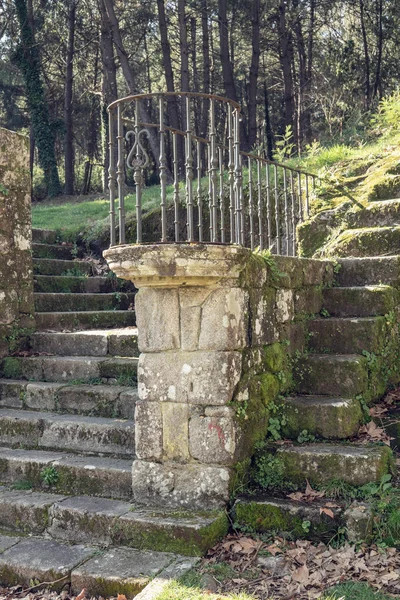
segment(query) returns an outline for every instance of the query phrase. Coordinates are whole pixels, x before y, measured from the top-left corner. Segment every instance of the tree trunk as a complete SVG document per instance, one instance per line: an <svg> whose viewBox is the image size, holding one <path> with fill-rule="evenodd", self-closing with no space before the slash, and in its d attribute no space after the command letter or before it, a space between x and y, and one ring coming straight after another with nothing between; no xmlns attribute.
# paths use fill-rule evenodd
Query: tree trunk
<svg viewBox="0 0 400 600"><path fill-rule="evenodd" d="M48 193L52 197L59 195L61 191L54 145L54 136L51 128L48 107L41 78L38 48L35 43L32 29L29 21L26 0L14 0L21 35L21 39L14 55L14 59L22 74L25 85L27 101L34 135L39 155L39 163L43 170Z"/></svg>
<svg viewBox="0 0 400 600"><path fill-rule="evenodd" d="M181 91L188 92L189 90L189 54L185 8L185 0L178 0L178 11L179 33L180 61L180 87ZM182 118L182 126L183 130L187 130L186 105L186 99L182 98L181 104Z"/></svg>
<svg viewBox="0 0 400 600"><path fill-rule="evenodd" d="M370 106L370 62L368 44L366 29L365 24L364 4L364 0L359 0L360 16L360 21L362 34L364 53L365 70L364 91L364 105L366 110L369 110Z"/></svg>
<svg viewBox="0 0 400 600"><path fill-rule="evenodd" d="M129 63L128 55L125 49L114 8L113 0L103 0L106 8L108 18L110 23L113 41L118 55L126 84L130 94L137 94L134 73ZM159 147L158 136L154 128L148 128L149 138L149 142L156 166L158 169L159 161ZM147 108L142 101L140 104L140 118L145 122L150 122L150 117Z"/></svg>
<svg viewBox="0 0 400 600"><path fill-rule="evenodd" d="M295 107L294 103L293 80L292 68L293 54L292 43L290 37L290 33L287 28L286 15L286 7L285 0L280 0L278 19L278 28L280 40L280 59L283 77L284 90L283 97L284 121L283 119L284 128L290 127L295 135L294 122L294 117Z"/></svg>
<svg viewBox="0 0 400 600"><path fill-rule="evenodd" d="M82 186L82 194L89 194L91 181L92 167L96 155L98 135L98 123L99 125L98 112L99 98L97 94L93 94L91 104L88 129L87 158ZM98 84L99 62L99 46L97 46L94 63L93 89L96 90ZM102 179L104 192L107 188L107 181L104 181L104 170L103 173ZM108 166L108 152L106 152L107 160L107 168ZM104 188L104 182L106 185Z"/></svg>
<svg viewBox="0 0 400 600"><path fill-rule="evenodd" d="M383 0L376 0L377 10L377 46L378 50L377 57L376 70L375 77L374 88L373 92L374 98L379 94L380 98L382 96L381 83L381 68L382 64L383 42Z"/></svg>
<svg viewBox="0 0 400 600"><path fill-rule="evenodd" d="M164 0L157 0L158 16L161 43L162 59L167 90L169 92L175 92L170 43L169 42ZM174 98L168 99L168 109L169 121L172 127L180 130L179 112L178 114L177 104Z"/></svg>
<svg viewBox="0 0 400 600"><path fill-rule="evenodd" d="M202 91L206 94L210 94L211 84L211 78L210 43L208 21L208 11L207 0L201 0L201 14L202 36L202 47L203 69L203 86ZM201 124L200 133L202 137L206 137L208 126L208 102L203 100L202 107Z"/></svg>
<svg viewBox="0 0 400 600"><path fill-rule="evenodd" d="M69 195L73 195L74 191L74 159L73 136L73 67L74 55L75 33L76 7L76 0L69 0L68 15L68 36L66 62L65 89L64 117L65 125L65 142L64 146L65 158L65 194Z"/></svg>
<svg viewBox="0 0 400 600"><path fill-rule="evenodd" d="M307 70L306 83L304 92L304 96L306 105L304 109L304 135L306 143L312 143L311 109L310 108L311 102L313 66L313 53L314 39L315 17L315 8L316 0L310 0L310 13L307 48Z"/></svg>
<svg viewBox="0 0 400 600"><path fill-rule="evenodd" d="M269 99L268 91L266 82L264 79L264 100L265 122L266 148L267 157L269 160L273 160L273 151L274 143L273 134L271 126L270 116Z"/></svg>
<svg viewBox="0 0 400 600"><path fill-rule="evenodd" d="M260 56L260 0L253 0L252 7L252 56L250 68L250 72L248 90L248 128L249 132L248 141L249 148L252 148L256 144L257 134L257 87Z"/></svg>
<svg viewBox="0 0 400 600"><path fill-rule="evenodd" d="M116 66L114 56L113 41L108 17L103 0L100 0L99 4L101 19L100 44L100 48L102 71L101 115L102 133L103 180L103 191L108 190L109 164L109 149L108 145L109 129L109 123L107 107L110 103L117 99Z"/></svg>
<svg viewBox="0 0 400 600"><path fill-rule="evenodd" d="M225 93L227 97L237 102L237 96L234 79L233 66L230 58L229 45L229 36L227 12L227 0L218 0L218 14L219 24L220 46L220 54L223 78Z"/></svg>
<svg viewBox="0 0 400 600"><path fill-rule="evenodd" d="M304 96L307 84L307 70L306 53L303 33L301 23L301 18L298 0L293 0L293 7L297 12L294 24L298 57L299 72L298 87L298 125L297 129L298 151L300 153L303 140L304 140L305 130L305 118L304 120L305 107Z"/></svg>

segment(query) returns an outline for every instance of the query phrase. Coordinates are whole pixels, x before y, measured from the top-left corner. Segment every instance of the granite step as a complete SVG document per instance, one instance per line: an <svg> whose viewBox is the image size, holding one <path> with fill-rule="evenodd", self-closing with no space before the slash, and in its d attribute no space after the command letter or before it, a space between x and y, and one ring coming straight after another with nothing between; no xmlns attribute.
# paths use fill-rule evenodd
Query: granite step
<svg viewBox="0 0 400 600"><path fill-rule="evenodd" d="M69 415L47 412L7 409L2 408L0 412L0 446L15 448L54 450L61 450L86 454L99 454L133 458L135 454L134 425L133 420L113 419L75 415Z"/></svg>
<svg viewBox="0 0 400 600"><path fill-rule="evenodd" d="M99 552L99 548L89 545L78 544L70 545L41 537L27 537L0 535L0 579L3 585L8 586L21 585L25 587L31 586L32 581L46 582L58 581L51 589L59 592L67 585L70 589L70 594L76 596L85 588L88 597L115 597L119 594L123 594L130 600L139 594L155 582L163 582L182 575L193 567L197 559L177 556L166 552L154 552L123 548Z"/></svg>
<svg viewBox="0 0 400 600"><path fill-rule="evenodd" d="M391 200L374 201L369 203L361 209L353 211L355 212L349 211L346 215L346 221L349 228L366 228L391 226L400 225L400 199L393 199Z"/></svg>
<svg viewBox="0 0 400 600"><path fill-rule="evenodd" d="M359 317L378 316L387 314L397 306L399 302L399 293L393 286L382 285L378 286L350 287L335 287L323 290L323 307L331 316L338 317Z"/></svg>
<svg viewBox="0 0 400 600"><path fill-rule="evenodd" d="M136 402L138 398L136 387L132 387L113 385L69 385L64 383L50 382L31 382L20 380L14 380L0 379L0 408L47 411L58 413L115 418L133 419Z"/></svg>
<svg viewBox="0 0 400 600"><path fill-rule="evenodd" d="M283 429L284 438L297 439L302 432L326 439L345 439L354 436L363 422L363 412L359 401L353 398L340 398L325 396L297 396L285 397L285 413L286 423Z"/></svg>
<svg viewBox="0 0 400 600"><path fill-rule="evenodd" d="M43 244L45 243L52 244L56 244L57 240L57 232L54 230L49 230L37 228L32 228L32 241L35 243L39 243Z"/></svg>
<svg viewBox="0 0 400 600"><path fill-rule="evenodd" d="M64 357L56 356L40 356L22 357L14 356L4 358L0 363L0 375L7 379L23 379L31 381L65 382L72 381L79 384L90 383L98 383L130 385L136 380L138 358L132 357L117 358L113 357L88 357L82 356L74 357L68 356Z"/></svg>
<svg viewBox="0 0 400 600"><path fill-rule="evenodd" d="M343 398L350 398L362 395L365 402L380 398L385 391L385 382L377 380L370 381L368 360L366 356L354 354L311 354L298 360L294 373L296 384L296 392L303 395L319 395Z"/></svg>
<svg viewBox="0 0 400 600"><path fill-rule="evenodd" d="M334 480L341 480L354 485L363 485L370 482L379 482L384 475L390 472L393 467L393 454L389 446L370 446L351 444L314 443L294 446L284 446L277 449L276 456L282 460L284 468L284 479L299 485L305 484L306 479L312 484L319 484Z"/></svg>
<svg viewBox="0 0 400 600"><path fill-rule="evenodd" d="M363 286L390 285L396 287L400 287L400 256L388 256L386 257L345 258L338 259L335 278L338 285L346 287Z"/></svg>
<svg viewBox="0 0 400 600"><path fill-rule="evenodd" d="M228 520L225 511L208 511L207 514L190 511L179 513L169 510L142 507L125 501L85 496L75 496L65 497L59 494L25 491L19 491L2 488L0 492L0 527L19 533L38 535L44 534L58 541L76 544L88 544L104 547L116 546L158 551L177 552L182 555L195 556L204 554L211 545L221 539L228 529Z"/></svg>
<svg viewBox="0 0 400 600"><path fill-rule="evenodd" d="M38 332L32 335L30 340L32 352L46 352L60 356L105 356L110 355L115 356L134 357L139 355L138 346L137 327L102 330L93 329L82 331L77 331L72 333L56 332Z"/></svg>
<svg viewBox="0 0 400 600"><path fill-rule="evenodd" d="M131 327L136 325L136 316L134 310L115 310L111 311L104 310L100 311L50 312L36 312L35 317L38 331L75 331L80 330L114 328Z"/></svg>
<svg viewBox="0 0 400 600"><path fill-rule="evenodd" d="M41 258L65 260L71 260L74 258L73 251L74 248L72 244L62 244L36 243L32 243L32 254L34 258Z"/></svg>
<svg viewBox="0 0 400 600"><path fill-rule="evenodd" d="M323 511L327 501L319 501L307 502L297 501L287 498L278 498L263 494L255 497L247 496L238 497L233 508L233 517L236 528L261 534L268 534L272 531L286 538L289 532L292 539L310 539L314 541L320 541L329 542L337 533L339 528L345 525L345 507L336 502L330 509L333 514L333 518ZM309 528L306 534L303 524L306 520L310 523Z"/></svg>
<svg viewBox="0 0 400 600"><path fill-rule="evenodd" d="M15 449L0 447L0 483L10 484L16 488L23 489L32 488L36 490L49 490L49 486L44 479L44 469L52 467L52 471L56 473L51 488L52 492L68 495L74 494L128 500L132 498L132 458L118 458L80 455L57 451Z"/></svg>
<svg viewBox="0 0 400 600"><path fill-rule="evenodd" d="M34 295L34 303L36 312L69 312L115 310L126 310L133 308L134 298L134 293L115 292L111 293L36 293Z"/></svg>
<svg viewBox="0 0 400 600"><path fill-rule="evenodd" d="M84 274L82 276L44 275L34 275L34 291L44 293L80 293L84 294L91 293L105 293L134 291L133 283L109 277L93 276L89 277Z"/></svg>
<svg viewBox="0 0 400 600"><path fill-rule="evenodd" d="M322 253L324 257L380 257L400 254L400 227L395 226L393 227L375 227L356 229L348 229L339 234L340 235L325 246Z"/></svg>
<svg viewBox="0 0 400 600"><path fill-rule="evenodd" d="M82 260L67 260L44 258L33 258L33 268L34 274L50 276L64 276L67 274L79 275L78 274L82 273L82 276L87 276L92 274L93 270L90 262Z"/></svg>
<svg viewBox="0 0 400 600"><path fill-rule="evenodd" d="M380 353L387 343L387 319L383 317L369 317L357 318L353 317L341 318L324 318L312 319L308 322L309 336L309 349L318 353L330 352L328 353L347 354Z"/></svg>

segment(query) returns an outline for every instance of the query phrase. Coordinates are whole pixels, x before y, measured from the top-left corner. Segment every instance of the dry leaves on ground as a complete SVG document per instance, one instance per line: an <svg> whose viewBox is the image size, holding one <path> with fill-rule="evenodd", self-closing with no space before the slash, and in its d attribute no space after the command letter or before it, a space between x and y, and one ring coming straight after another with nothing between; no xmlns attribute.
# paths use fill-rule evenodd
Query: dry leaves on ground
<svg viewBox="0 0 400 600"><path fill-rule="evenodd" d="M390 447L390 440L393 439L386 432L384 428L378 426L374 421L370 421L370 422L360 427L358 433L358 437L361 441L365 443L372 442L382 442Z"/></svg>
<svg viewBox="0 0 400 600"><path fill-rule="evenodd" d="M324 497L325 493L324 491L317 491L312 488L308 480L306 480L306 488L304 492L298 491L287 495L287 497L293 500L298 501L308 502L312 502L321 498Z"/></svg>
<svg viewBox="0 0 400 600"><path fill-rule="evenodd" d="M227 561L239 576L222 583L219 593L244 590L256 598L262 600L272 597L276 600L310 600L319 598L325 590L341 582L351 580L367 583L373 587L395 595L400 595L400 556L396 549L392 548L381 550L374 546L357 548L347 544L337 550L322 543L315 545L308 541L286 542L280 538L269 544L260 542L247 537L231 535L211 550L204 562L205 566ZM266 552L273 556L265 556Z"/></svg>

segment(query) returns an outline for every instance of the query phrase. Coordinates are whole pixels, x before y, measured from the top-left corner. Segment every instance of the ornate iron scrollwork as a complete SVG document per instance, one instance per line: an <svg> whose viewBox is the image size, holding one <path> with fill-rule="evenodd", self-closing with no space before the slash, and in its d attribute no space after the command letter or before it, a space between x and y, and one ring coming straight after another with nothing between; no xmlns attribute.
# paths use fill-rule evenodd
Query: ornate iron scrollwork
<svg viewBox="0 0 400 600"><path fill-rule="evenodd" d="M127 168L131 169L136 170L140 169L141 171L148 166L149 162L150 162L148 154L142 144L141 139L141 135L146 134L148 138L149 136L148 132L145 128L137 132L133 131L128 131L125 136L125 138L128 142L132 136L134 141L131 149L126 160L126 164Z"/></svg>

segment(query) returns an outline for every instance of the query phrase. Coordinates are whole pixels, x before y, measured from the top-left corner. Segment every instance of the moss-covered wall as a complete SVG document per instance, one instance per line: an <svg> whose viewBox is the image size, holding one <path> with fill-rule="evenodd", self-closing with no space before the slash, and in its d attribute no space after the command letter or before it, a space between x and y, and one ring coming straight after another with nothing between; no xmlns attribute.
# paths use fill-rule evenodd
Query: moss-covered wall
<svg viewBox="0 0 400 600"><path fill-rule="evenodd" d="M31 214L29 156L29 142L27 138L16 133L0 128L0 247L1 251L0 272L0 358L17 350L23 343L25 338L34 328L34 314L31 239Z"/></svg>

